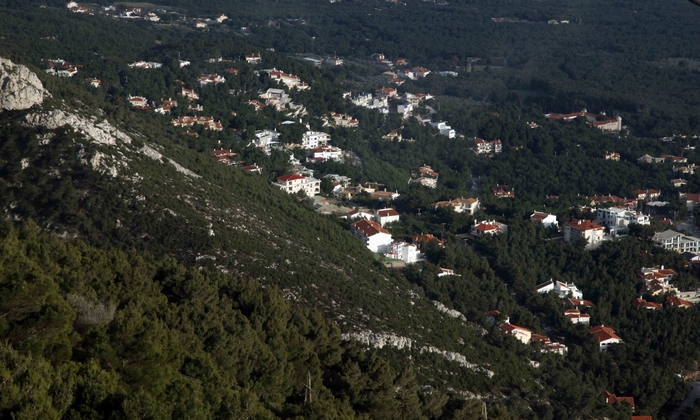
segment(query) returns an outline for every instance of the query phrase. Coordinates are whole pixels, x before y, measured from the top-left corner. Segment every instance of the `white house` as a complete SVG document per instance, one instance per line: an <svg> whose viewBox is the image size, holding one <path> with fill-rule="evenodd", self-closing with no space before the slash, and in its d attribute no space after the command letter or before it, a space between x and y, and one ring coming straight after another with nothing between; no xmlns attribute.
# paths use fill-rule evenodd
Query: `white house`
<svg viewBox="0 0 700 420"><path fill-rule="evenodd" d="M251 55L245 55L245 59L248 63L255 64L260 63L262 60L262 56L259 54L253 54Z"/></svg>
<svg viewBox="0 0 700 420"><path fill-rule="evenodd" d="M440 271L437 275L437 277L452 276L462 277L461 276L461 275L455 273L453 269L443 268L441 266Z"/></svg>
<svg viewBox="0 0 700 420"><path fill-rule="evenodd" d="M224 83L226 80L223 76L216 74L202 74L202 76L200 76L199 81L200 86L203 86L213 84L215 85L220 83Z"/></svg>
<svg viewBox="0 0 700 420"><path fill-rule="evenodd" d="M558 223L557 219L555 215L542 212L534 211L534 213L530 216L530 220L535 222L541 225L545 228L549 228L551 227L558 228Z"/></svg>
<svg viewBox="0 0 700 420"><path fill-rule="evenodd" d="M639 212L627 210L627 209L616 207L604 209L597 209L597 222L609 228L610 234L612 236L625 235L629 230L629 225L631 224L650 225L650 217Z"/></svg>
<svg viewBox="0 0 700 420"><path fill-rule="evenodd" d="M531 331L525 328L514 325L509 323L505 323L500 326L500 330L509 335L513 336L517 339L525 344L529 344L532 335Z"/></svg>
<svg viewBox="0 0 700 420"><path fill-rule="evenodd" d="M352 220L361 219L366 220L370 220L374 218L374 214L368 211L360 210L356 209L348 212L343 216L340 218L344 218Z"/></svg>
<svg viewBox="0 0 700 420"><path fill-rule="evenodd" d="M458 198L453 200L447 201L442 201L430 204L434 209L441 208L452 208L455 212L460 213L466 212L471 215L473 215L479 207L480 205L478 198Z"/></svg>
<svg viewBox="0 0 700 420"><path fill-rule="evenodd" d="M306 177L296 174L287 174L276 178L278 182L274 182L273 185L290 194L294 194L302 190L307 196L312 197L315 195L320 193L320 187L321 181L312 177Z"/></svg>
<svg viewBox="0 0 700 420"><path fill-rule="evenodd" d="M476 152L477 154L498 153L502 153L502 143L499 139L495 140L487 141L480 138L475 138L475 142L477 147Z"/></svg>
<svg viewBox="0 0 700 420"><path fill-rule="evenodd" d="M400 219L399 213L395 209L391 208L376 210L375 213L375 220L383 227L389 223L398 222Z"/></svg>
<svg viewBox="0 0 700 420"><path fill-rule="evenodd" d="M351 224L351 230L356 237L360 238L371 251L377 253L381 253L389 251L389 246L393 241L390 233L381 227L378 223L371 220L362 220Z"/></svg>
<svg viewBox="0 0 700 420"><path fill-rule="evenodd" d="M590 314L582 314L579 309L564 309L564 316L569 319L572 323L577 324L584 324L589 325L590 321Z"/></svg>
<svg viewBox="0 0 700 420"><path fill-rule="evenodd" d="M449 138L454 138L456 134L455 130L454 130L445 122L435 122L430 124L435 128L438 129L441 135L446 136Z"/></svg>
<svg viewBox="0 0 700 420"><path fill-rule="evenodd" d="M272 147L279 144L279 139L280 133L275 130L257 130L253 140L253 144L258 148L262 149L265 153L269 155Z"/></svg>
<svg viewBox="0 0 700 420"><path fill-rule="evenodd" d="M308 131L303 134L302 139L301 146L305 149L314 149L318 148L322 146L327 146L331 139L331 135L324 132Z"/></svg>
<svg viewBox="0 0 700 420"><path fill-rule="evenodd" d="M546 293L552 291L556 292L559 296L561 298L571 297L575 299L583 299L583 293L578 289L576 285L572 283L570 284L552 280L546 282L536 286L536 291L541 294Z"/></svg>
<svg viewBox="0 0 700 420"><path fill-rule="evenodd" d="M314 162L331 160L339 162L343 161L343 153L342 149L336 147L330 146L321 146L323 147L314 148L311 152L311 156L309 160Z"/></svg>
<svg viewBox="0 0 700 420"><path fill-rule="evenodd" d="M672 230L667 230L663 232L656 233L653 238L655 245L678 252L678 253L691 252L695 253L700 252L700 239L692 236L682 234Z"/></svg>
<svg viewBox="0 0 700 420"><path fill-rule="evenodd" d="M589 333L594 334L595 338L599 344L599 352L607 351L610 345L621 343L623 343L622 339L610 328L603 325L599 325L588 330Z"/></svg>
<svg viewBox="0 0 700 420"><path fill-rule="evenodd" d="M584 238L587 242L586 248L591 248L595 247L603 241L604 231L604 227L593 221L587 220L581 220L573 219L572 221L565 224L565 241L572 243L576 243L580 238Z"/></svg>
<svg viewBox="0 0 700 420"><path fill-rule="evenodd" d="M500 223L493 220L489 221L483 221L479 222L475 221L475 223L471 230L473 235L480 237L486 234L494 235L507 232L508 227L506 224Z"/></svg>
<svg viewBox="0 0 700 420"><path fill-rule="evenodd" d="M419 250L417 246L413 244L409 244L405 242L394 242L389 245L387 252L384 255L389 258L397 259L401 260L407 264L412 264L417 262L421 260L421 256Z"/></svg>

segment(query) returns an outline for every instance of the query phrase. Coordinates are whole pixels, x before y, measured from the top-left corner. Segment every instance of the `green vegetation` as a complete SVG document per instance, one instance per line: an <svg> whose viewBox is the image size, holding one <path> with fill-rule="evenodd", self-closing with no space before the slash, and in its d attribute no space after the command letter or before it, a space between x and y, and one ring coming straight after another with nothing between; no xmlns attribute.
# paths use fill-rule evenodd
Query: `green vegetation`
<svg viewBox="0 0 700 420"><path fill-rule="evenodd" d="M590 195L611 194L630 198L634 189L659 188L674 220L686 215L677 191L700 192L696 174L681 189L672 189L673 163L639 164L638 156L670 154L700 162L694 137L663 143L660 136L698 133L696 45L677 41L662 28L672 20L684 39L698 35L683 10L646 1L615 5L619 11L638 10L633 20L623 13L598 15L601 4L543 4L536 9L506 1L483 5L460 1L445 5L409 1L407 7L372 1L319 3L306 14L307 24L262 25L270 18L298 18L298 6L290 1L238 3L210 1L195 6L204 15L226 12L232 21L198 34L186 26L114 21L60 10L6 0L0 12L0 55L32 67L54 96L45 107L58 106L109 121L134 138L132 144L98 145L68 127L53 130L26 127L21 112L0 113L0 205L9 221L0 226L0 371L7 380L0 388L0 417L153 418L388 418L477 419L486 400L490 418L630 418L627 408L604 405L602 391L635 397L639 413L664 418L683 399L688 387L676 375L696 375L700 344L698 309L638 310L631 304L642 286L634 271L644 266L665 265L679 272L673 283L683 291L699 287L698 275L678 255L652 247L645 237L666 227L659 222L591 252L561 242L555 233L537 228L526 220L534 209L556 213L562 221L596 216L579 210ZM362 164L314 163L316 177L333 172L351 177L354 185L372 180L402 193L394 204L403 220L390 228L396 238L431 232L446 242L425 244L426 263L396 271L385 268L348 231L348 223L316 214L310 206L268 185L288 169L288 153L274 150L270 157L248 145L256 129L279 128L284 141L296 141L307 126L331 132L334 145L356 153ZM399 91L438 93L429 106L466 138L447 139L417 121L355 107L341 95L378 89L382 70L367 57L377 51L436 69L459 69L458 79L432 77L403 85ZM246 102L276 84L239 57L263 50L263 68L276 67L310 82L310 91L289 93L310 112L294 125L279 125L289 117L268 107L258 114ZM576 283L593 303L591 325L611 325L626 342L603 355L586 329L566 321L558 298L535 293L535 285L550 279ZM538 345L525 346L484 321L484 312L497 308L513 322L567 344L566 356L540 352ZM227 128L219 133L191 127L200 137L185 135L169 121L186 113L186 101L176 95L181 84L198 89L204 110ZM581 109L620 111L629 130L618 135L605 134L580 122L550 122L541 115L548 111L577 111ZM411 347L370 350L341 339L341 331L385 333L412 340ZM150 101L176 97L181 103L170 117L129 108L128 95L146 95ZM510 225L509 234L475 241L462 238L476 219L495 218ZM349 59L343 68L312 67L280 52L339 53ZM76 79L58 79L41 72L42 59L58 57L84 66ZM430 207L434 201L478 195L484 208L472 216ZM232 148L243 161L264 166L261 177L212 160L212 149ZM435 190L407 184L411 170L426 163L441 174ZM361 121L358 129L324 127L321 118L331 112L346 112ZM472 136L503 141L504 152L491 158L474 154ZM229 66L240 71L220 86L199 88L196 81L202 73L221 73ZM186 176L165 160L153 160L140 150L146 144L200 176ZM515 189L515 199L495 199L489 189L504 183ZM128 62L151 59L165 64L158 70L129 69ZM464 321L436 311L433 300L464 314ZM406 142L385 141L382 136L399 127ZM314 402L304 403L304 384L310 375ZM532 23L493 23L496 16L512 16ZM82 77L99 77L104 83L99 89L88 88ZM542 24L542 20L570 18L570 26ZM473 55L483 59L467 74L465 60ZM455 352L470 364L448 360L440 351ZM354 203L376 208L384 205L361 196ZM163 1L183 12L192 1ZM251 37L234 36L240 26L251 26ZM603 160L610 150L621 153L621 162ZM633 41L647 31L658 43ZM459 276L438 276L440 267L454 269ZM685 65L670 66L675 57L688 57ZM220 56L233 62L205 63ZM178 57L193 62L180 69Z"/></svg>

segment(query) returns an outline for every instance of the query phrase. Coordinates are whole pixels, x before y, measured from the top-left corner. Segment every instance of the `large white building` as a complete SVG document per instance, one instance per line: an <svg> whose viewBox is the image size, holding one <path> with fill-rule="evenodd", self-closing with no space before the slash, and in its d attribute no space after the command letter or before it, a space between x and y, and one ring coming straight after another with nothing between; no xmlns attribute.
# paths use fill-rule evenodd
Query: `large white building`
<svg viewBox="0 0 700 420"><path fill-rule="evenodd" d="M446 122L434 122L430 124L435 128L439 130L440 134L449 138L454 138L456 134L455 130L450 127Z"/></svg>
<svg viewBox="0 0 700 420"><path fill-rule="evenodd" d="M616 207L597 210L597 219L598 223L608 227L611 236L617 236L626 234L629 230L628 226L631 224L650 225L650 217L639 212L627 210L627 209Z"/></svg>
<svg viewBox="0 0 700 420"><path fill-rule="evenodd" d="M390 223L398 222L400 219L400 215L395 209L391 208L386 208L388 209L375 210L375 218L378 223L383 227Z"/></svg>
<svg viewBox="0 0 700 420"><path fill-rule="evenodd" d="M603 325L599 325L588 330L589 333L594 334L596 340L599 344L599 351L602 352L607 351L610 345L614 344L623 343L622 339L610 328Z"/></svg>
<svg viewBox="0 0 700 420"><path fill-rule="evenodd" d="M301 144L304 149L315 149L323 146L327 146L331 139L331 135L324 132L308 131L303 134Z"/></svg>
<svg viewBox="0 0 700 420"><path fill-rule="evenodd" d="M401 260L407 264L412 264L420 261L421 254L420 254L419 249L415 244L411 244L404 242L394 242L389 245L385 256L391 258Z"/></svg>
<svg viewBox="0 0 700 420"><path fill-rule="evenodd" d="M255 136L253 142L254 145L269 155L271 151L271 148L279 144L280 133L275 130L259 130L255 132Z"/></svg>
<svg viewBox="0 0 700 420"><path fill-rule="evenodd" d="M680 253L689 252L695 253L700 252L700 239L692 236L682 234L672 230L665 230L667 231L657 233L654 235L653 240L655 244L664 248L665 249L673 250Z"/></svg>
<svg viewBox="0 0 700 420"><path fill-rule="evenodd" d="M558 223L557 219L555 215L542 212L534 211L534 213L530 216L530 220L535 222L541 225L545 228L549 228L551 227L558 228Z"/></svg>
<svg viewBox="0 0 700 420"><path fill-rule="evenodd" d="M351 224L351 230L355 236L363 240L363 241L370 251L377 253L384 253L390 251L390 245L393 241L390 233L381 227L377 222L370 220L362 220Z"/></svg>
<svg viewBox="0 0 700 420"><path fill-rule="evenodd" d="M538 293L543 294L548 292L553 291L558 294L560 298L564 298L571 297L575 299L583 299L583 294L577 287L574 283L569 283L571 284L552 280L550 280L537 286L536 289Z"/></svg>
<svg viewBox="0 0 700 420"><path fill-rule="evenodd" d="M604 234L604 227L594 221L586 220L579 220L575 219L565 224L565 241L572 243L576 243L580 238L584 238L587 242L586 248L593 248L597 246L602 242Z"/></svg>
<svg viewBox="0 0 700 420"><path fill-rule="evenodd" d="M307 196L312 197L315 195L320 193L320 187L321 181L312 177L306 177L296 174L287 174L276 178L278 182L274 182L273 185L290 194L294 194L302 190Z"/></svg>

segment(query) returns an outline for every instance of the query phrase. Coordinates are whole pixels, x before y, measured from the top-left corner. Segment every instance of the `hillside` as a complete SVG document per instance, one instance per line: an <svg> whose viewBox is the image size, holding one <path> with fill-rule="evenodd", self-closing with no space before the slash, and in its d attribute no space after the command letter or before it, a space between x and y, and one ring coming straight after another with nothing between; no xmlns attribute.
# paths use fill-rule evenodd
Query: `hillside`
<svg viewBox="0 0 700 420"><path fill-rule="evenodd" d="M691 92L697 75L691 68L652 78L639 92L611 85L607 90L588 89L599 73L591 72L570 85L560 75L579 68L586 51L566 57L555 72L552 62L560 51L542 58L542 83L522 75L533 69L523 58L539 51L519 51L517 40L501 54L511 62L500 75L498 57L484 55L491 23L460 30L482 33L457 59L479 54L487 63L470 73L408 35L401 45L396 26L414 6L434 20L452 10L454 20L473 8L481 19L498 11L540 22L553 6L546 4L536 17L507 2L498 5L361 2L319 3L302 25L293 14L279 27L261 24L260 3L246 5L235 15L213 0L197 8L182 0L127 16L129 6L87 5L87 12L74 12L62 3L6 3L0 14L0 204L4 215L2 242L7 250L0 285L9 298L0 326L7 376L14 378L1 408L5 415L43 411L47 417L217 417L306 418L481 418L484 406L490 418L573 419L629 419L630 407L605 403L604 391L635 397L636 413L667 419L689 388L683 379L697 378L700 350L699 308L675 308L665 299L673 294L648 294L638 272L647 266L672 269L671 287L686 293L699 289L698 270L677 253L654 246L650 236L669 228L693 232L696 213L687 197L699 192L697 103ZM423 263L392 270L390 257L374 254L350 232L350 221L319 212L322 201L374 211L391 205L400 220L385 227L397 243L428 232L440 240L419 245ZM591 221L618 196L646 211L642 192L666 203L647 222L592 249L565 242L564 224L571 221ZM329 30L333 17L341 29L369 6L393 16L364 51L344 49L346 64L316 66L303 58L329 53L330 42L344 48L352 42ZM577 285L589 304L580 308L591 324L613 328L624 342L604 352L586 326L572 323L556 293L538 293L537 286L552 280ZM460 76L397 77L369 55L380 48L393 58L406 54L413 64L458 71ZM322 198L314 202L270 184L292 170L321 179ZM374 185L400 196L389 204L364 193L341 199L326 174L350 177L349 187ZM345 160L317 158L301 144L307 132L326 134ZM568 113L589 105L594 113L568 123L544 117L555 106ZM476 238L471 227L489 219L508 225L505 234ZM563 232L537 226L529 220L534 209L556 215ZM603 111L620 113L625 128L611 133L594 127L608 117ZM361 92L388 93L387 108L361 106ZM479 198L473 214L436 205L468 197ZM605 65L634 59L630 34ZM519 28L546 50L546 23ZM521 326L539 339L525 345L508 334L507 325ZM581 45L598 46L605 34L578 27ZM447 36L443 27L432 41L450 51L462 32ZM263 129L279 134L279 143L266 149L258 144ZM503 145L499 153L477 153L483 138ZM20 388L39 383L47 391L22 400ZM313 405L303 401L308 374L316 394ZM86 309L107 313L98 323L84 321ZM287 1L268 6L277 14L297 10ZM296 44L302 33L316 34L319 45ZM639 309L635 300L641 296L663 310ZM435 173L433 183L418 184L420 170ZM52 323L32 339L32 324L41 321ZM439 122L452 125L455 136L440 135ZM647 1L640 3L641 23L650 19ZM41 363L37 371L20 367L33 357ZM513 196L499 199L492 188L508 188ZM657 46L648 46L651 60L663 60ZM417 104L401 116L399 109L409 99ZM520 99L508 95L533 82ZM92 377L99 379L100 389L85 390ZM221 11L232 15L220 24L212 20ZM491 89L506 80L509 85L496 96ZM546 91L547 100L532 99L537 89ZM369 16L355 30L376 25ZM596 26L610 24L611 17L594 20ZM647 65L633 84L651 74ZM161 21L143 19L153 9ZM227 149L226 165L214 158ZM257 173L244 170L248 164L263 168ZM489 322L484 312L501 311ZM193 404L174 403L178 394ZM251 23L248 34L235 26ZM30 298L45 289L37 303Z"/></svg>

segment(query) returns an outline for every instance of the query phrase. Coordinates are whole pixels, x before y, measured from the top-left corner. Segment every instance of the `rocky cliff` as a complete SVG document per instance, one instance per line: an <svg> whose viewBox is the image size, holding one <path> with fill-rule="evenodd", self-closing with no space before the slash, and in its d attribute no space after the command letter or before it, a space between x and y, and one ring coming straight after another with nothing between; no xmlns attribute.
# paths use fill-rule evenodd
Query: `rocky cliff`
<svg viewBox="0 0 700 420"><path fill-rule="evenodd" d="M24 65L18 65L7 59L0 57L0 112L6 110L23 110L28 109L43 102L44 98L50 95L44 88L39 78Z"/></svg>

